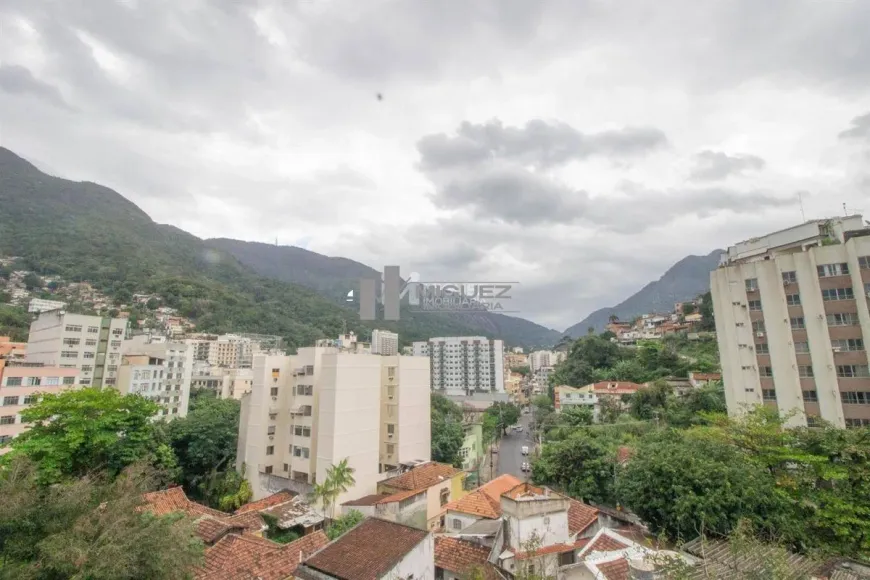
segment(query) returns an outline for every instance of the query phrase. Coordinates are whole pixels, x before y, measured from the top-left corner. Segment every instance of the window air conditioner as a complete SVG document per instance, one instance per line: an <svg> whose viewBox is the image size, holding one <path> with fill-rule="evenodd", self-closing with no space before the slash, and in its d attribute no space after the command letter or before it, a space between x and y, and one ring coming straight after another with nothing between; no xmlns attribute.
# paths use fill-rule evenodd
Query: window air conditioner
<svg viewBox="0 0 870 580"><path fill-rule="evenodd" d="M757 332L756 335L759 339L760 338L764 337L764 332Z"/></svg>
<svg viewBox="0 0 870 580"><path fill-rule="evenodd" d="M833 352L841 352L841 347L837 346L836 346L832 348Z"/></svg>

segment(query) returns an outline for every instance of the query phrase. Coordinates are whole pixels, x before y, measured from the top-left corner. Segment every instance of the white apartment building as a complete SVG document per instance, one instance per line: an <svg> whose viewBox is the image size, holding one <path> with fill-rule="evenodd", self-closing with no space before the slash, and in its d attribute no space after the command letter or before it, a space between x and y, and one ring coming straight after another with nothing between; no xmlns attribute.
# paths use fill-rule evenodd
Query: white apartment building
<svg viewBox="0 0 870 580"><path fill-rule="evenodd" d="M493 340L482 337L440 337L431 339L427 342L413 342L413 356L428 356L431 361L431 389L445 391L447 395L467 395L477 392L493 392L504 393L504 346L502 340Z"/></svg>
<svg viewBox="0 0 870 580"><path fill-rule="evenodd" d="M565 352L545 351L536 351L529 354L529 366L532 373L536 373L540 369L544 367L553 367L557 364L565 359L567 355Z"/></svg>
<svg viewBox="0 0 870 580"><path fill-rule="evenodd" d="M376 329L372 332L371 345L371 350L372 354L388 356L393 356L399 354L399 338L397 333Z"/></svg>
<svg viewBox="0 0 870 580"><path fill-rule="evenodd" d="M194 360L208 362L211 366L234 369L251 369L254 355L261 352L272 352L281 347L281 338L276 336L243 334L227 334L223 335L188 339L184 342L193 345Z"/></svg>
<svg viewBox="0 0 870 580"><path fill-rule="evenodd" d="M762 404L777 408L782 415L797 411L790 424L805 425L821 418L843 428L870 425L870 375L866 348L870 338L870 230L858 215L849 217L815 220L730 247L718 268L711 273L711 288L727 406L730 414L740 414L747 406Z"/></svg>
<svg viewBox="0 0 870 580"><path fill-rule="evenodd" d="M395 474L395 469L402 464L431 458L429 359L424 357L388 356L354 353L337 345L300 348L297 355L257 355L254 359L252 392L242 398L237 467L245 466L244 475L251 482L256 500L282 489L308 493L314 483L323 482L328 468L346 458L354 470L355 486L339 498L338 503L376 492L377 482Z"/></svg>
<svg viewBox="0 0 870 580"><path fill-rule="evenodd" d="M33 298L30 302L28 308L28 313L37 313L63 309L67 306L65 302L49 300L37 298Z"/></svg>
<svg viewBox="0 0 870 580"><path fill-rule="evenodd" d="M162 405L160 416L169 418L187 416L192 382L193 358L193 346L185 343L165 340L161 337L152 337L140 335L125 341L122 346L123 357L127 362L120 367L123 372L119 377L118 385L121 392L138 392L134 387L137 369L142 380L152 378L152 384L148 386L157 388L159 392L158 402ZM142 364L142 357L156 360L162 372L155 374L151 368L136 368ZM149 392L155 392L152 387Z"/></svg>
<svg viewBox="0 0 870 580"><path fill-rule="evenodd" d="M120 361L122 343L129 330L127 319L116 319L68 313L62 310L54 310L49 312L42 312L31 324L27 352L27 361L42 363L47 366L79 369L78 384L83 387L90 386L98 388L117 385L117 374Z"/></svg>

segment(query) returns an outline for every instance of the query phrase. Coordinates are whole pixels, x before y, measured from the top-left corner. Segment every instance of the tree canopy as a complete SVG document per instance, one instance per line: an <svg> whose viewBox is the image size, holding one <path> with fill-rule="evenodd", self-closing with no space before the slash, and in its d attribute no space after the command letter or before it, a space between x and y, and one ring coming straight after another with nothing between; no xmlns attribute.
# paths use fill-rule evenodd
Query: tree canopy
<svg viewBox="0 0 870 580"><path fill-rule="evenodd" d="M462 424L463 417L461 407L440 394L434 392L431 397L430 419L432 460L457 466L461 466L462 460L459 453L464 441L464 430Z"/></svg>

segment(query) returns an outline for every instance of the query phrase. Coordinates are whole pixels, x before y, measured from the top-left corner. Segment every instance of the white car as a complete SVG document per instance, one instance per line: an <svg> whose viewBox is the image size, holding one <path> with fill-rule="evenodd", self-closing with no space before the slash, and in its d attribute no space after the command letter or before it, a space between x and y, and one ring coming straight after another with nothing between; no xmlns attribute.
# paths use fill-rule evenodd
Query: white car
<svg viewBox="0 0 870 580"><path fill-rule="evenodd" d="M522 446L521 451L522 455L528 455L529 453L529 447L527 446Z"/></svg>
<svg viewBox="0 0 870 580"><path fill-rule="evenodd" d="M530 470L530 465L528 462L524 462L521 467L521 470L524 472L529 472Z"/></svg>

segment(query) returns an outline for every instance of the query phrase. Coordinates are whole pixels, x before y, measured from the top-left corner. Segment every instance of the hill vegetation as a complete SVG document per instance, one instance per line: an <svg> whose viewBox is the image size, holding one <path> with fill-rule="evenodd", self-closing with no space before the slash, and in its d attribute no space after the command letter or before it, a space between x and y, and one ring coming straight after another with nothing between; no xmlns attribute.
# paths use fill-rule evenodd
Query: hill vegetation
<svg viewBox="0 0 870 580"><path fill-rule="evenodd" d="M87 281L100 291L122 302L134 293L158 294L166 305L177 309L180 315L194 320L199 331L216 332L237 331L281 335L291 348L311 344L315 339L335 336L345 329L366 336L374 326L360 322L357 312L300 285L262 276L227 252L177 228L155 223L139 208L113 190L93 183L75 182L47 175L9 150L0 149L0 255L21 257L21 266L40 275L57 275L69 282ZM526 325L537 327L526 321L506 320L502 328L494 323L487 330L451 316L405 316L397 323L376 322L377 327L398 331L403 342L426 339L430 336L480 334L504 339L510 344L527 344L528 339L521 335ZM326 291L313 281L331 279L313 267L299 279L322 292ZM542 335L530 337L537 341L552 331L540 327ZM343 265L355 262L338 260Z"/></svg>

